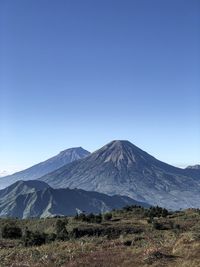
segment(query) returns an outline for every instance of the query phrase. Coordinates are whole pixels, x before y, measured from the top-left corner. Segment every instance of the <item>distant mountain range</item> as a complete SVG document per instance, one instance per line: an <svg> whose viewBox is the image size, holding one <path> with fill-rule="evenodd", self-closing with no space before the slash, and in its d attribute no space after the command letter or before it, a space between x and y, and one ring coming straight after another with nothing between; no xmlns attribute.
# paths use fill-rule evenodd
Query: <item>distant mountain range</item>
<svg viewBox="0 0 200 267"><path fill-rule="evenodd" d="M177 168L160 161L137 147L128 141L118 141L113 141L86 157L78 161L73 162L64 166L59 169L40 178L40 180L45 182L55 188L61 188L65 187L74 188L80 188L85 190L101 192L111 195L117 194L128 196L139 201L143 201L155 205L160 205L172 209L176 209L192 207L200 207L200 174L199 170L190 168L184 169Z"/></svg>
<svg viewBox="0 0 200 267"><path fill-rule="evenodd" d="M62 208L64 203L72 204L69 197L64 198L65 193L69 196L69 192L79 192L84 198L86 195L85 191L70 191L70 189L77 188L88 191L93 191L109 195L121 195L126 196L137 201L165 207L171 209L176 209L194 207L200 208L200 165L190 166L184 169L180 169L160 161L139 148L128 141L114 140L93 153L87 151L80 147L65 150L50 159L15 174L0 178L0 188L4 188L9 185L12 186L0 192L5 195L1 203L2 214L18 214L19 217L29 216L44 216L59 213L59 204ZM28 181L37 179L38 183L31 181L31 187L28 183L23 184L23 190L16 191L19 184L10 185L13 183L20 180ZM13 187L16 192L11 194L14 197L10 203L10 194L5 193ZM43 208L56 203L57 207L53 206L52 212L48 207L48 212ZM41 204L41 211L38 205L36 209L36 213L34 213L34 208L28 208ZM19 215L20 204L22 208L21 211L23 214ZM38 190L35 186L45 186ZM102 206L98 203L99 211ZM64 212L61 208L60 213ZM52 204L46 204L51 202L52 198Z"/></svg>
<svg viewBox="0 0 200 267"><path fill-rule="evenodd" d="M27 169L2 178L0 178L0 189L10 185L15 182L19 180L31 180L39 178L44 175L57 169L63 166L76 160L81 159L89 155L91 153L81 147L75 147L77 148L73 148L67 149L61 152L57 155L45 161L35 165Z"/></svg>
<svg viewBox="0 0 200 267"><path fill-rule="evenodd" d="M87 213L97 213L110 211L110 210L123 207L127 205L139 205L147 207L149 206L148 204L139 202L125 196L110 196L96 192L90 192L79 189L53 189L46 183L36 180L31 181L19 181L6 188L7 189L0 190L0 217L16 217L20 218L39 217L49 217L59 215L59 216L68 215L75 215L79 211L84 211Z"/></svg>

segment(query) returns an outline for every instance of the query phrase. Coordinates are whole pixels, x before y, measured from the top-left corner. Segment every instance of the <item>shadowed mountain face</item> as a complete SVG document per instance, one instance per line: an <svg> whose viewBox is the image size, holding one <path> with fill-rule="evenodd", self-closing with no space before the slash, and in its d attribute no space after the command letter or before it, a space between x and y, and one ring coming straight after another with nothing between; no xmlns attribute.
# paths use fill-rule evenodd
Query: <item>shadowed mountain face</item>
<svg viewBox="0 0 200 267"><path fill-rule="evenodd" d="M78 148L72 148L65 150L61 152L57 155L45 161L35 165L29 168L11 175L1 178L0 179L0 188L4 188L19 180L31 180L39 178L44 175L57 169L63 166L76 160L82 159L90 154L91 153L87 151L80 147L76 147Z"/></svg>
<svg viewBox="0 0 200 267"><path fill-rule="evenodd" d="M0 190L0 217L16 217L20 218L37 217L48 217L58 215L76 215L77 209L89 213L91 212L96 213L110 211L110 210L123 207L127 205L139 205L147 207L150 205L138 202L130 198L123 196L110 196L96 192L89 192L78 189L53 189L43 182L34 180L32 181L19 181L8 187L6 189Z"/></svg>
<svg viewBox="0 0 200 267"><path fill-rule="evenodd" d="M41 180L46 182L55 188L69 187L73 188L77 187L85 190L89 190L101 192L111 195L118 194L128 196L139 201L147 202L153 205L159 205L173 209L177 209L191 207L199 207L200 199L200 173L189 169L186 170L174 167L158 160L127 141L113 141L91 154L87 157L78 161L74 162L40 178Z"/></svg>

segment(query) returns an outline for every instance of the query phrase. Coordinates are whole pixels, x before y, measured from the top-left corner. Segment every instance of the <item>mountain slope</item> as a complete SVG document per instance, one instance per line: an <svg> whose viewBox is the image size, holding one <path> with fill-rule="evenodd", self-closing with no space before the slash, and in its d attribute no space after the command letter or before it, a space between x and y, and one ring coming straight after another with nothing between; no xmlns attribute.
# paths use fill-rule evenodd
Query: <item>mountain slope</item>
<svg viewBox="0 0 200 267"><path fill-rule="evenodd" d="M123 207L127 205L135 205L150 206L145 203L138 202L130 198L122 196L110 196L96 192L88 192L83 190L77 189L53 189L43 182L34 180L32 181L19 181L3 190L0 191L0 217L16 217L20 218L37 217L47 217L57 215L76 215L77 209L84 211L88 213L92 212L94 213L105 212L111 210L115 208L119 208Z"/></svg>
<svg viewBox="0 0 200 267"><path fill-rule="evenodd" d="M78 148L73 148L67 149L61 152L57 155L45 161L35 165L29 168L24 170L2 178L0 178L0 188L4 188L15 182L19 180L31 180L36 179L63 166L76 160L78 160L87 156L91 153L85 150L81 147L76 147Z"/></svg>
<svg viewBox="0 0 200 267"><path fill-rule="evenodd" d="M46 189L49 188L49 185L43 182L35 180L36 181L33 180L29 181L18 181L8 187L4 189L0 190L0 216L5 216L8 214L13 214L13 216L22 218L23 211L22 206L24 205L26 197L22 203L19 203L18 200L19 199L23 196L27 196L27 194L31 194L32 195L36 193L37 191L41 191Z"/></svg>
<svg viewBox="0 0 200 267"><path fill-rule="evenodd" d="M101 192L111 195L116 194L126 195L139 201L144 201L154 205L160 205L168 208L175 209L200 206L200 177L199 173L174 167L158 160L129 142L116 140L104 146L87 157L76 162L74 162L40 178L40 180L44 181L56 188L63 187L68 187L73 188L77 187L85 190L89 190Z"/></svg>

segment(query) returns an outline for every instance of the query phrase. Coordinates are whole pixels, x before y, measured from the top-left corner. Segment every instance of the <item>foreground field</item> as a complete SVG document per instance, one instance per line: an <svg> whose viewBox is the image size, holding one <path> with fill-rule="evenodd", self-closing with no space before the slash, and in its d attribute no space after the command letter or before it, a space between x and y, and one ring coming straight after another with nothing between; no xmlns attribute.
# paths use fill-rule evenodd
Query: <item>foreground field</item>
<svg viewBox="0 0 200 267"><path fill-rule="evenodd" d="M100 266L104 267L123 266L133 266L137 267L144 266L160 267L164 266L181 267L196 267L200 266L200 214L199 210L192 210L170 213L168 214L162 210L148 210L137 207L128 207L122 210L115 211L102 218L92 216L88 217L81 216L76 218L54 218L22 220L6 219L0 219L1 234L5 237L0 239L0 266L25 267L31 266L44 267L68 266L72 267L87 266ZM22 230L22 237L13 239L4 236L5 227L14 225ZM30 235L30 233L37 233L38 235Z"/></svg>

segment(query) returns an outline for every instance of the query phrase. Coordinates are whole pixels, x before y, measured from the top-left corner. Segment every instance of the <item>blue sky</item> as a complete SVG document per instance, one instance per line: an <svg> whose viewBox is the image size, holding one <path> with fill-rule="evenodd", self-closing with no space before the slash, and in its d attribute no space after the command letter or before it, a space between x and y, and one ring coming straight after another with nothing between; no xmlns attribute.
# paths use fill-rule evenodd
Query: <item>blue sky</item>
<svg viewBox="0 0 200 267"><path fill-rule="evenodd" d="M126 139L160 159L176 166L200 163L200 30L200 1L194 0L75 0L0 0L0 7L0 60L0 170L22 169L46 159L64 149L75 146L82 146L92 152L113 139Z"/></svg>

